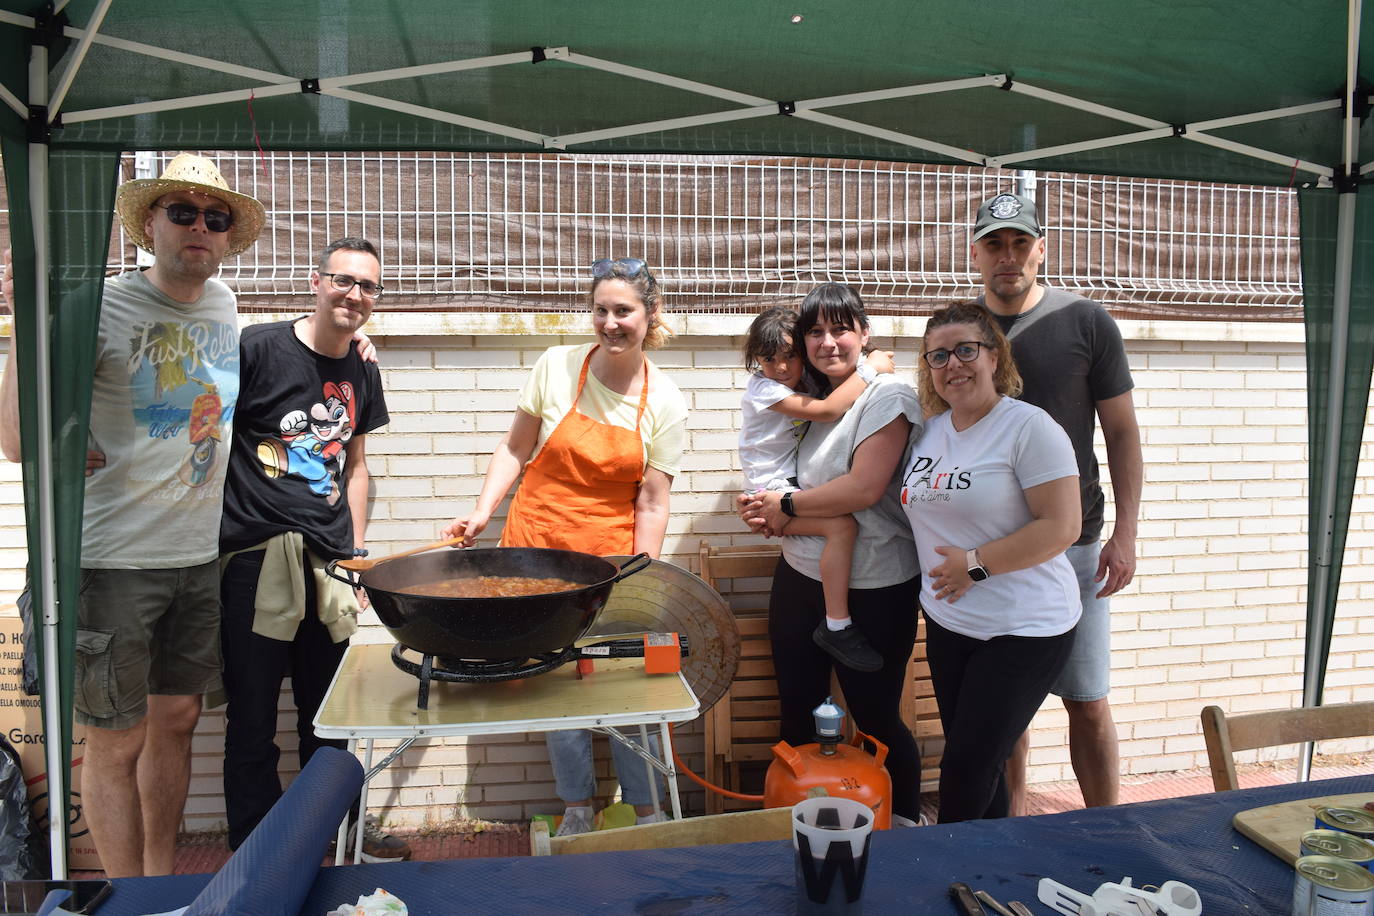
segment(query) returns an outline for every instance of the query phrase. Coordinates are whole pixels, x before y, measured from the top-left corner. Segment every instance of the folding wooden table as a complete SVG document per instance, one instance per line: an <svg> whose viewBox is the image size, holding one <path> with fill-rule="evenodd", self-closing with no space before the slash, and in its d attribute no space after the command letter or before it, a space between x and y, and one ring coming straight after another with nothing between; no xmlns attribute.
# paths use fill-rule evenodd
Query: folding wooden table
<svg viewBox="0 0 1374 916"><path fill-rule="evenodd" d="M364 765L368 772L361 792L360 811L366 812L369 781L419 738L530 732L587 728L624 743L645 759L658 804L654 768L666 775L674 818L682 816L668 729L669 723L686 722L698 716L699 703L681 673L646 675L642 658L597 659L593 673L579 678L575 662L534 677L487 683L432 683L427 710L417 708L418 678L398 669L390 659L391 643L349 646L313 724L318 737L350 740L350 750L365 742ZM373 745L379 739L401 739L401 743L374 766ZM659 726L663 759L656 759L648 750L648 726ZM639 725L643 750L615 729ZM345 830L341 825L336 861L342 864ZM357 832L353 857L360 862L363 830Z"/></svg>

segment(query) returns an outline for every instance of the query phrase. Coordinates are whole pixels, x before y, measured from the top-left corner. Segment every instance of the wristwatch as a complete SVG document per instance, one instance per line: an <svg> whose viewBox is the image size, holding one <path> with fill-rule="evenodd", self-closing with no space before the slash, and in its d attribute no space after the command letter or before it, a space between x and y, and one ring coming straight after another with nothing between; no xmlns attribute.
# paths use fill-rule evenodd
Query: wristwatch
<svg viewBox="0 0 1374 916"><path fill-rule="evenodd" d="M857 365L856 373L866 384L870 384L876 379L878 372L865 362L861 362Z"/></svg>
<svg viewBox="0 0 1374 916"><path fill-rule="evenodd" d="M792 517L796 517L796 512L793 503L793 491L788 491L782 495L780 503L781 508L785 515Z"/></svg>
<svg viewBox="0 0 1374 916"><path fill-rule="evenodd" d="M983 563L978 553L977 547L966 551L967 572L972 581L979 582L986 580L990 575L990 573Z"/></svg>

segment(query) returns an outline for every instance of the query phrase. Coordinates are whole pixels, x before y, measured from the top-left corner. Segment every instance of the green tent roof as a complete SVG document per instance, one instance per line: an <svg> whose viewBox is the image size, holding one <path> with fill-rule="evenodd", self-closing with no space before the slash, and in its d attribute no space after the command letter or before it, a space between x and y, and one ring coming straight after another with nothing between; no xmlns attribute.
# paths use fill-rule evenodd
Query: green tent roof
<svg viewBox="0 0 1374 916"><path fill-rule="evenodd" d="M1103 4L1057 0L871 0L861 3L701 1L686 3L507 1L494 2L321 0L313 3L116 0L109 8L62 105L54 143L108 149L216 148L545 150L800 155L1002 165L1068 171L1285 185L1327 177L1341 157L1339 122L1346 53L1346 4L1257 0L1241 7L1216 2ZM25 37L20 16L0 14L4 82L16 100L24 99ZM75 0L63 9L73 44L103 3ZM1301 113L1218 127L1208 123L1296 107ZM5 132L25 130L18 113L0 107ZM27 16L42 4L2 0L0 8ZM301 81L319 79L321 94L302 90Z"/></svg>

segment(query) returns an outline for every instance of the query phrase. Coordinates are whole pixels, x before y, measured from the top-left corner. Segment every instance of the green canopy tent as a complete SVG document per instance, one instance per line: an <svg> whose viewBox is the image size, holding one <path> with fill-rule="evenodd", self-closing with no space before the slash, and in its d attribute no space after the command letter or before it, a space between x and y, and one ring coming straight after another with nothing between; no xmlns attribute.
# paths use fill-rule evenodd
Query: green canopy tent
<svg viewBox="0 0 1374 916"><path fill-rule="evenodd" d="M541 0L311 0L290 4L260 0L76 0L61 4L0 0L0 138L10 190L18 285L26 501L36 605L42 613L48 721L50 772L67 773L73 640L90 371L119 152L134 149L414 150L720 153L884 159L1292 186L1300 190L1308 335L1311 433L1309 618L1304 701L1319 704L1370 376L1374 210L1360 181L1374 166L1358 162L1370 97L1359 54L1365 32L1359 0L1255 0L1242 9L1214 0L1144 0L1124 5L1065 0L871 0L865 4L724 0L671 4ZM54 818L56 870L61 871L60 818Z"/></svg>

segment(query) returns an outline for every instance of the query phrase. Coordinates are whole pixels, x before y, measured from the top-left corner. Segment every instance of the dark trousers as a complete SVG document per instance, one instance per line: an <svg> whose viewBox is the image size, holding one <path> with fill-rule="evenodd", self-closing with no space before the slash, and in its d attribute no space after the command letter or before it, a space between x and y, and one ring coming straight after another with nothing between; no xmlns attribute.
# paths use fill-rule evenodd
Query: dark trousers
<svg viewBox="0 0 1374 916"><path fill-rule="evenodd" d="M223 680L227 696L224 777L224 788L230 849L237 849L280 797L282 790L277 768L281 752L275 743L278 701L284 676L290 675L297 718L300 765L302 769L317 749L324 746L346 749L347 741L319 739L311 724L347 647L347 641L334 643L315 611L316 599L312 576L306 573L306 611L294 639L289 642L264 637L252 632L257 585L263 558L263 551L235 555L228 563L221 581Z"/></svg>
<svg viewBox="0 0 1374 916"><path fill-rule="evenodd" d="M830 694L830 676L833 668L844 693L847 710L857 728L888 745L887 768L893 780L893 813L918 820L921 766L918 746L900 714L900 702L907 666L916 638L919 577L886 588L849 590L851 620L883 658L883 667L877 672L861 672L833 662L832 657L814 643L811 634L824 620L825 606L821 583L800 573L781 559L775 571L769 609L770 638L781 703L781 737L796 747L816 741L812 710Z"/></svg>
<svg viewBox="0 0 1374 916"><path fill-rule="evenodd" d="M1053 637L1000 636L986 641L962 635L940 626L926 614L927 653L946 744L941 763L939 823L1006 817L1009 805L1004 762L1046 697L1066 662L1073 645L1075 630Z"/></svg>

